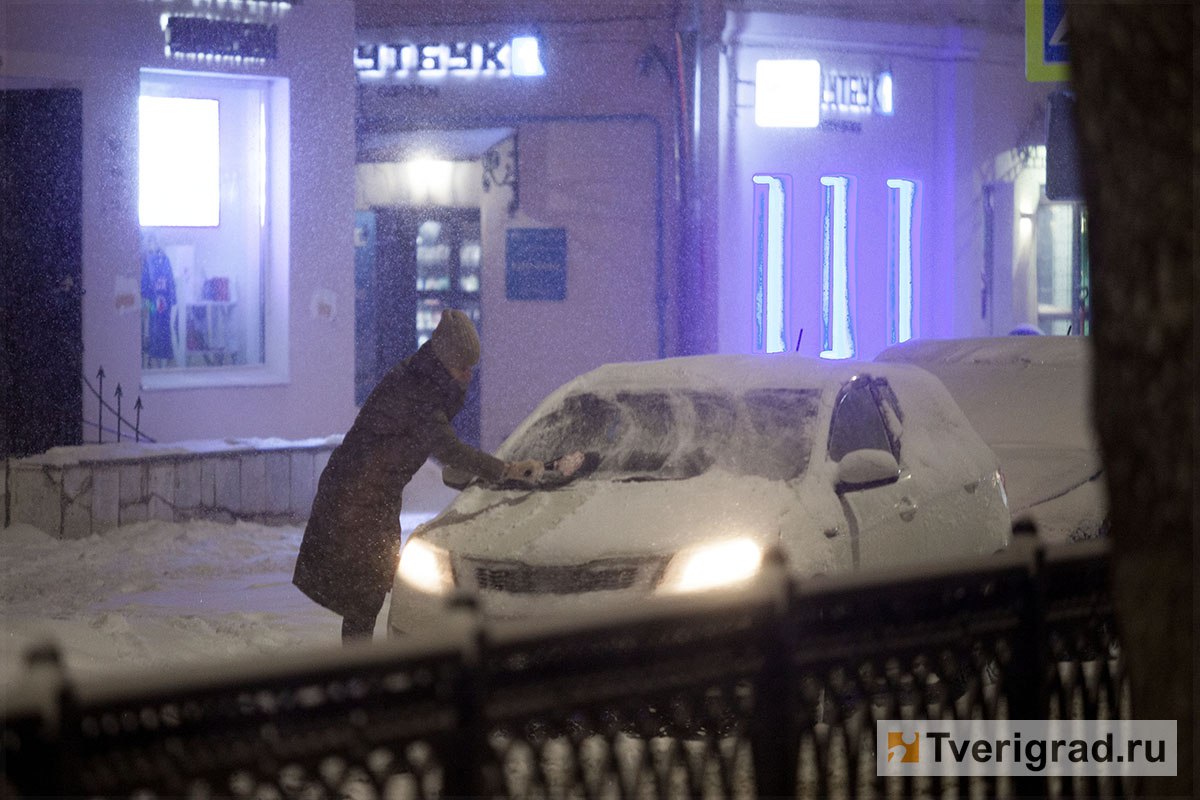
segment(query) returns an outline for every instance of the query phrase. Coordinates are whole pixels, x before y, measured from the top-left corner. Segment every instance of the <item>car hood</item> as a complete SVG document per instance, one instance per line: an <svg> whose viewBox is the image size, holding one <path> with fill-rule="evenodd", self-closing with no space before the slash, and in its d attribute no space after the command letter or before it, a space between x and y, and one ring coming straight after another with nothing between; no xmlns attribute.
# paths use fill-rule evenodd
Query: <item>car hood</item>
<svg viewBox="0 0 1200 800"><path fill-rule="evenodd" d="M772 544L804 505L794 483L731 475L717 470L686 480L631 482L591 479L552 490L500 491L475 486L466 490L444 512L413 533L459 556L516 560L531 564L580 563L597 559L669 555L689 545L743 536L751 537L765 547Z"/></svg>
<svg viewBox="0 0 1200 800"><path fill-rule="evenodd" d="M993 443L992 448L996 454L1005 477L1005 485L1011 511L1015 515L1051 501L1086 484L1093 483L1102 477L1103 468L1099 454L1091 449L1064 447L1049 447L1040 445Z"/></svg>

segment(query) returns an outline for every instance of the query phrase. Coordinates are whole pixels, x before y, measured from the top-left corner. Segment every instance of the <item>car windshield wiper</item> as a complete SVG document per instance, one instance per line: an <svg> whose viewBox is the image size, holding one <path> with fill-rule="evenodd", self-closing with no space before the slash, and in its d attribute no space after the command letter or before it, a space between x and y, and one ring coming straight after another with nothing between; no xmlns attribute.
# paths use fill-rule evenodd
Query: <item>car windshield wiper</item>
<svg viewBox="0 0 1200 800"><path fill-rule="evenodd" d="M672 481L683 480L694 476L686 475L677 475L673 476L649 474L640 474L614 478L613 482L627 483Z"/></svg>

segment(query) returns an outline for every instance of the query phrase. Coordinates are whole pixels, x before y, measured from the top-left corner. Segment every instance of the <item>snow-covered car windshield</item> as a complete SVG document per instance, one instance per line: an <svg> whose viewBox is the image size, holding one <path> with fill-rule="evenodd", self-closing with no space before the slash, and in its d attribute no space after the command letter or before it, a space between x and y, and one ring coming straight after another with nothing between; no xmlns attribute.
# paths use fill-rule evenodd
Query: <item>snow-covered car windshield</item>
<svg viewBox="0 0 1200 800"><path fill-rule="evenodd" d="M547 459L577 450L598 452L601 458L595 476L634 480L693 478L716 466L732 473L786 481L802 475L808 465L816 428L820 394L818 389L753 389L740 393L688 390L599 393L585 392L570 395L559 405L533 422L521 437L506 447L508 459Z"/></svg>

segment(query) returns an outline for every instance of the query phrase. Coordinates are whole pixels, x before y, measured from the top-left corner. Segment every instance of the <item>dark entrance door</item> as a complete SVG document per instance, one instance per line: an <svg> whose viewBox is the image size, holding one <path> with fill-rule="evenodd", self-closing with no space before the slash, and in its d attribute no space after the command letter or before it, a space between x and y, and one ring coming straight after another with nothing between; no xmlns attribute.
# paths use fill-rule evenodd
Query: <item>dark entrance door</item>
<svg viewBox="0 0 1200 800"><path fill-rule="evenodd" d="M391 366L414 353L428 338L445 308L457 308L470 315L482 337L480 295L481 253L480 213L478 209L444 208L375 209L372 216L359 214L359 241L373 250L369 254L359 250L356 305L361 325L356 336L369 338L373 344L357 347L358 357L369 363L355 370L361 392L368 384L371 389ZM480 439L480 371L476 372L463 407L453 423L461 439L478 447Z"/></svg>
<svg viewBox="0 0 1200 800"><path fill-rule="evenodd" d="M81 224L82 103L80 90L7 90L0 92L0 254L0 438L1 455L19 456L43 452L54 446L81 444L82 436Z"/></svg>

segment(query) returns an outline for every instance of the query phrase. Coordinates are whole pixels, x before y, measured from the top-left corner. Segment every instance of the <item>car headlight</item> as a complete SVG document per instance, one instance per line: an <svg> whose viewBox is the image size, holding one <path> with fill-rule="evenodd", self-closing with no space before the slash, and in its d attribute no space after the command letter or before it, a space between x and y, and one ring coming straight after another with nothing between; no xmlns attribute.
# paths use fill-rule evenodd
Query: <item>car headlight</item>
<svg viewBox="0 0 1200 800"><path fill-rule="evenodd" d="M454 582L449 554L444 550L421 539L409 538L401 554L397 574L404 582L421 591L433 594L445 594L453 588Z"/></svg>
<svg viewBox="0 0 1200 800"><path fill-rule="evenodd" d="M672 557L656 589L661 593L687 593L725 587L746 581L759 572L762 560L762 548L750 539L740 538L692 547L681 551Z"/></svg>

